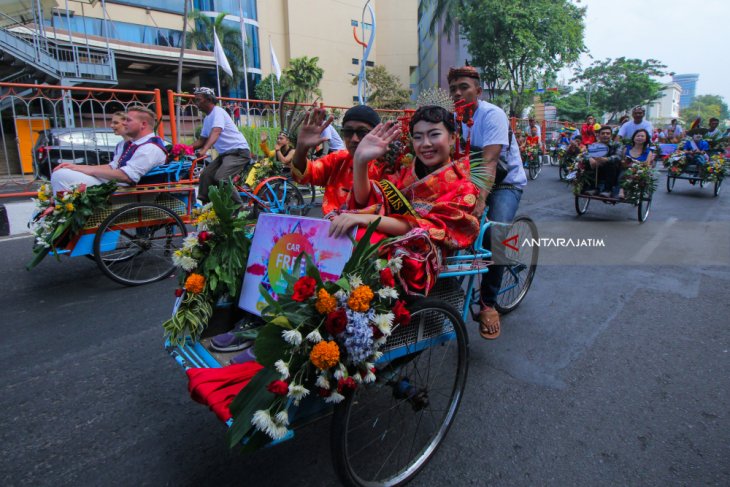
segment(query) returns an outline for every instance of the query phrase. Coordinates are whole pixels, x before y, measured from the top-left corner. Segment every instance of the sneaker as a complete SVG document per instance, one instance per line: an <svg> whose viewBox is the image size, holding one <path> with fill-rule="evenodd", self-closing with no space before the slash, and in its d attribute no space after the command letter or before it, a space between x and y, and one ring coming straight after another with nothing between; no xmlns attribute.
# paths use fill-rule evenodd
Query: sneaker
<svg viewBox="0 0 730 487"><path fill-rule="evenodd" d="M255 341L242 332L251 330L263 324L252 317L244 317L231 331L214 336L211 340L210 347L212 350L223 353L241 351L251 347Z"/></svg>
<svg viewBox="0 0 730 487"><path fill-rule="evenodd" d="M255 361L256 359L253 350L250 348L237 355L230 359L229 364L234 365L242 364L248 362Z"/></svg>

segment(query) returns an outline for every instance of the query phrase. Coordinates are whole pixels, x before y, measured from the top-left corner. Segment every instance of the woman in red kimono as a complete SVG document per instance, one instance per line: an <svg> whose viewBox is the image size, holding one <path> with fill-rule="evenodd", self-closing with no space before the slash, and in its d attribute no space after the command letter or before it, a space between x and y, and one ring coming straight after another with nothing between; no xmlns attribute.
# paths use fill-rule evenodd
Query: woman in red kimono
<svg viewBox="0 0 730 487"><path fill-rule="evenodd" d="M407 294L426 295L433 286L441 266L442 254L466 248L472 245L479 233L479 221L471 214L475 206L479 189L471 182L468 157L455 161L451 160L451 150L456 140L453 114L441 107L423 106L416 111L409 124L415 157L413 164L379 181L369 180L366 163L385 154L389 143L399 135L399 128L391 124L379 125L360 142L354 158L353 190L348 202L351 211L340 214L333 221L330 232L334 235L346 235L354 226L365 227L377 218L381 218L377 229L382 235L400 237L385 244L382 250L392 257L400 257L403 265L398 278Z"/></svg>

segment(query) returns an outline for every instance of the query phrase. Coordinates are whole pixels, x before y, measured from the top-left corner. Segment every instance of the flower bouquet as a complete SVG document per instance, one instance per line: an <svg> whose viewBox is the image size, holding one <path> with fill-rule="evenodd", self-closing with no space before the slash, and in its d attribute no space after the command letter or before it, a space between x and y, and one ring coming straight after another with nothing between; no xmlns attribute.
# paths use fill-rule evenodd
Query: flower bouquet
<svg viewBox="0 0 730 487"><path fill-rule="evenodd" d="M47 183L41 186L34 201L36 208L36 215L31 224L31 229L35 239L33 251L33 257L26 267L29 271L40 263L48 253L52 252L58 257L57 248L74 236L84 227L89 217L98 209L106 209L109 205L109 196L114 193L117 187L116 181L110 181L99 185L89 186L82 184L73 186L73 190L53 194L51 185Z"/></svg>
<svg viewBox="0 0 730 487"><path fill-rule="evenodd" d="M637 205L642 197L651 195L655 190L657 185L657 181L652 168L650 164L638 161L627 168L620 183L625 192L625 200Z"/></svg>
<svg viewBox="0 0 730 487"><path fill-rule="evenodd" d="M377 370L374 365L382 356L381 348L395 328L409 325L410 315L404 302L400 300L394 277L401 265L398 259L386 260L378 257L380 244L369 244L370 237L377 225L377 220L369 228L354 250L339 280L324 282L308 254L300 254L292 269L306 268L306 274L301 278L286 274L287 290L274 301L265 288L259 287L268 304L261 314L267 323L259 330L254 347L256 359L264 367L239 394L230 406L234 422L227 435L232 447L243 441L248 448L256 448L273 440L281 439L286 433L289 422L288 410L290 405L297 406L306 396L318 396L326 403L333 404L341 402L347 394L361 385L375 382Z"/></svg>
<svg viewBox="0 0 730 487"><path fill-rule="evenodd" d="M704 169L705 181L712 182L721 181L724 177L727 171L727 162L725 158L722 154L713 155Z"/></svg>
<svg viewBox="0 0 730 487"><path fill-rule="evenodd" d="M171 156L173 160L179 160L181 157L194 155L194 150L192 146L184 144L175 144L167 151Z"/></svg>
<svg viewBox="0 0 730 487"><path fill-rule="evenodd" d="M250 227L251 221L238 211L238 206L231 197L234 190L230 182L224 182L218 187L211 187L210 192L211 202L193 214L198 229L186 237L181 248L173 253L173 262L184 271L180 275L180 287L175 292L178 299L178 305L173 317L163 323L166 337L174 344L183 344L188 336L194 341L199 338L213 314L213 305L222 298L238 296L250 246Z"/></svg>
<svg viewBox="0 0 730 487"><path fill-rule="evenodd" d="M669 155L663 162L664 167L667 168L669 175L674 176L679 176L683 172L687 162L685 151L681 150L678 150Z"/></svg>
<svg viewBox="0 0 730 487"><path fill-rule="evenodd" d="M595 187L596 183L595 176L595 170L590 168L590 166L587 155L573 162L571 167L569 166L570 169L569 173L575 172L575 177L572 178L568 177L568 183L572 185L572 190L575 195L580 195L584 190Z"/></svg>

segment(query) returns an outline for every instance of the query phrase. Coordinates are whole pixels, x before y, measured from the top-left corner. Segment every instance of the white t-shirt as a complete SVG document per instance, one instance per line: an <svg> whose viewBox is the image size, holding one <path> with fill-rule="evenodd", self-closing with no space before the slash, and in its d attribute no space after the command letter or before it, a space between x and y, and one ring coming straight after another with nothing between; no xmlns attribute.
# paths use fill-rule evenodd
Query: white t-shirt
<svg viewBox="0 0 730 487"><path fill-rule="evenodd" d="M684 132L682 128L678 123L673 129L671 125L667 126L666 133L668 137L671 137L675 138L677 137L681 137Z"/></svg>
<svg viewBox="0 0 730 487"><path fill-rule="evenodd" d="M501 184L513 184L517 189L521 189L527 184L527 178L525 174L516 137L512 134L511 150L507 150L508 146L509 122L505 112L500 108L481 99L473 118L474 123L471 129L471 145L475 147L482 147L499 144L503 146L501 154L508 160L509 172ZM469 128L463 123L462 134L469 134Z"/></svg>
<svg viewBox="0 0 730 487"><path fill-rule="evenodd" d="M330 123L321 134L320 137L328 139L329 143L329 148L330 152L346 149L345 145L334 127Z"/></svg>
<svg viewBox="0 0 730 487"><path fill-rule="evenodd" d="M529 126L529 122L527 126L524 131L524 132L526 135L527 136L532 136L531 130L531 126ZM537 129L537 133L536 136L541 137L541 127L536 122L535 127Z"/></svg>
<svg viewBox="0 0 730 487"><path fill-rule="evenodd" d="M220 154L237 149L249 149L248 143L231 118L225 110L219 106L215 106L211 112L204 118L202 131L201 132L201 137L208 138L214 128L221 128L222 130L218 138L212 147Z"/></svg>
<svg viewBox="0 0 730 487"><path fill-rule="evenodd" d="M650 138L653 133L653 128L652 124L648 121L644 119L638 125L632 120L628 121L619 128L618 135L623 139L631 139L635 132L640 129L644 129L648 131Z"/></svg>
<svg viewBox="0 0 730 487"><path fill-rule="evenodd" d="M134 183L138 182L142 176L157 166L164 164L166 161L167 155L157 144L153 143L144 144L155 135L154 132L133 141L132 144L142 146L137 148L130 160L122 168L118 168L119 160L124 153L117 154L115 149L115 158L109 165L114 169L119 169L124 172Z"/></svg>

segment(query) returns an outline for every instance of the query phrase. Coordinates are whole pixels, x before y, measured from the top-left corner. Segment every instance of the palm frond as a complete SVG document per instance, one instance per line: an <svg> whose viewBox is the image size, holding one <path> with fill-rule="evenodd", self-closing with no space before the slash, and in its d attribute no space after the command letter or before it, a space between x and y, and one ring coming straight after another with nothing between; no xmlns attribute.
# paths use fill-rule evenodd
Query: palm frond
<svg viewBox="0 0 730 487"><path fill-rule="evenodd" d="M491 188L494 182L494 175L490 173L484 164L484 160L480 151L473 151L470 155L469 159L470 161L470 180L479 190L487 190Z"/></svg>

